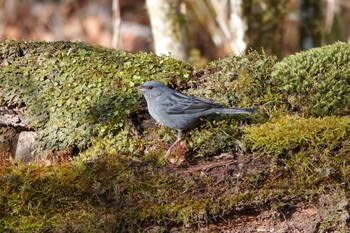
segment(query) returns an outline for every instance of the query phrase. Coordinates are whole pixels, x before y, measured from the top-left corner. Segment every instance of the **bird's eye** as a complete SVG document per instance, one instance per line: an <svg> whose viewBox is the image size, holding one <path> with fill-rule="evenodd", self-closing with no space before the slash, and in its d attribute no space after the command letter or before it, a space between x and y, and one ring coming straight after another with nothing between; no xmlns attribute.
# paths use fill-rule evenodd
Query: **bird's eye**
<svg viewBox="0 0 350 233"><path fill-rule="evenodd" d="M151 89L149 90L153 89L153 86L148 86L148 89Z"/></svg>

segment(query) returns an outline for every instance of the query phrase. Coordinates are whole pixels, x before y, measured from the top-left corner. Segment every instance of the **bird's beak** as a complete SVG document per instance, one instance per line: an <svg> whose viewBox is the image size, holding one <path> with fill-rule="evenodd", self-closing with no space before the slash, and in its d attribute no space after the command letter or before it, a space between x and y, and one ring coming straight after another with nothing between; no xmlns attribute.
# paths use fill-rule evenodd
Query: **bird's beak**
<svg viewBox="0 0 350 233"><path fill-rule="evenodd" d="M143 92L144 90L145 92L145 87L142 85L135 87L136 89Z"/></svg>

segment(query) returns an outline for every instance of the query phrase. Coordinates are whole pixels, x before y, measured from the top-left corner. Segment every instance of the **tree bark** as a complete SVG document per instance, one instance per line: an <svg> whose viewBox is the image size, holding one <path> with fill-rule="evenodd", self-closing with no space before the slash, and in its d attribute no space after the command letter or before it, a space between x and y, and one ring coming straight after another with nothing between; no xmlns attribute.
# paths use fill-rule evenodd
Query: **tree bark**
<svg viewBox="0 0 350 233"><path fill-rule="evenodd" d="M188 57L187 44L187 30L186 30L184 17L180 11L180 0L147 0L146 2L148 11L151 22L152 30L154 41L155 52L157 55L166 54L170 53L171 55L180 59L186 61Z"/></svg>
<svg viewBox="0 0 350 233"><path fill-rule="evenodd" d="M237 54L238 55L242 54L245 50L247 46L247 44L245 40L244 41L245 34L247 27L247 25L244 19L243 12L243 0L231 0L230 3L231 3L230 10L231 8L230 15L230 27L232 35L231 43L233 43L233 53Z"/></svg>

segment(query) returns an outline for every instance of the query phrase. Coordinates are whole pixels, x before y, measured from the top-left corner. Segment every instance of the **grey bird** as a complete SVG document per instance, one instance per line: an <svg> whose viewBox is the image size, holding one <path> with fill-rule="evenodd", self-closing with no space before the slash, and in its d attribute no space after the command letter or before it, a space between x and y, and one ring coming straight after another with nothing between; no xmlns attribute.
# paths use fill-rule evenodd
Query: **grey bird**
<svg viewBox="0 0 350 233"><path fill-rule="evenodd" d="M155 81L148 81L136 88L141 91L142 91L147 103L148 111L153 118L162 125L178 131L178 136L176 141L170 146L163 158L167 159L171 152L174 146L182 140L183 132L192 127L198 122L200 118L213 114L250 114L254 112L254 109L244 108L226 108L221 104L212 102L208 99L186 95L170 88L159 82Z"/></svg>

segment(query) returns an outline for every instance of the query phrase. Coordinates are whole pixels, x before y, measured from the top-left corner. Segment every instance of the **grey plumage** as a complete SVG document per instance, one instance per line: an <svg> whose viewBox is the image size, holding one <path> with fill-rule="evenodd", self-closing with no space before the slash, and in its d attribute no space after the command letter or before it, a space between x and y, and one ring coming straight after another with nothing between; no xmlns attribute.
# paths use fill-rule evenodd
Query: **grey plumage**
<svg viewBox="0 0 350 233"><path fill-rule="evenodd" d="M142 91L146 100L149 113L156 121L163 125L178 131L178 138L171 146L166 153L165 158L166 160L172 149L181 139L184 131L194 126L198 121L202 117L217 113L218 114L250 114L254 112L254 109L240 108L225 108L222 104L211 102L210 100L203 98L186 95L172 89L157 81L149 81L136 88L141 91Z"/></svg>

